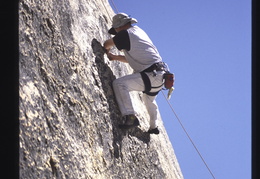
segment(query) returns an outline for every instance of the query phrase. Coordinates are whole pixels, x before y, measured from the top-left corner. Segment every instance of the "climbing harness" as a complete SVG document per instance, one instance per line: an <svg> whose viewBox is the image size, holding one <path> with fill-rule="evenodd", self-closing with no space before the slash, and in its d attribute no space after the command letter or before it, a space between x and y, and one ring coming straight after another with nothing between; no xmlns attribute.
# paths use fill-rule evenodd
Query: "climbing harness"
<svg viewBox="0 0 260 179"><path fill-rule="evenodd" d="M143 92L150 96L156 96L160 91L160 90L156 92L150 92L152 88L159 88L163 86L163 84L166 89L172 89L168 91L172 91L174 83L174 74L169 72L169 69L166 63L162 62L159 62L152 65L148 68L140 72L142 78L145 86L145 90ZM155 76L157 75L157 71L165 71L165 73L163 75L163 80L162 85L158 86L155 87L151 86L151 82L146 72L153 72L154 77Z"/></svg>

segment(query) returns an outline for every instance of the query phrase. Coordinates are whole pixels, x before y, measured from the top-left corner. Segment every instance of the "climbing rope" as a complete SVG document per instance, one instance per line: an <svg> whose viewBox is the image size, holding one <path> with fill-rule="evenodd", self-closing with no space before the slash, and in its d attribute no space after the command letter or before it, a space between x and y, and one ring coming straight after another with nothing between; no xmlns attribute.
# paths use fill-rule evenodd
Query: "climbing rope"
<svg viewBox="0 0 260 179"><path fill-rule="evenodd" d="M108 17L109 17L111 22L112 22L112 20L111 16L110 16L106 6L103 1L104 0L101 0L102 3L107 13ZM116 6L115 5L113 0L110 0L112 4L113 8L116 13L120 13L119 12Z"/></svg>
<svg viewBox="0 0 260 179"><path fill-rule="evenodd" d="M111 16L110 16L108 11L103 1L104 0L101 0L102 3L107 13L108 17L109 17L111 22L112 22L112 20Z"/></svg>
<svg viewBox="0 0 260 179"><path fill-rule="evenodd" d="M114 9L118 15L119 12L116 6L115 5L113 0L110 0Z"/></svg>
<svg viewBox="0 0 260 179"><path fill-rule="evenodd" d="M173 112L179 123L184 131L186 135L189 139L195 149L203 162L213 178L215 179L215 177L209 167L199 151L195 144L186 130L181 121L174 110L171 104L167 99L163 91L162 92L162 93L165 99Z"/></svg>

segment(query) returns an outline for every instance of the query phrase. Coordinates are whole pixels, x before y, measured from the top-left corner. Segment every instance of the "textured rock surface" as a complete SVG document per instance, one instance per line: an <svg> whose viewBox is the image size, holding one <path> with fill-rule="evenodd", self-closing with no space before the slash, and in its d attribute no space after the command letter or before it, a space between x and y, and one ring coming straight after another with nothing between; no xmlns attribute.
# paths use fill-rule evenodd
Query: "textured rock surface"
<svg viewBox="0 0 260 179"><path fill-rule="evenodd" d="M19 93L20 99L19 106L20 132L19 137L20 143L19 156L20 178L25 179L30 178L73 178L77 179L84 178L159 178L179 179L183 178L179 165L161 120L160 121L161 135L150 135L146 132L148 128L147 114L142 102L142 93L132 93L138 111L141 125L139 128L123 131L116 126L121 122L121 117L111 86L113 79L132 72L129 67L119 62L110 62L104 55L101 44L110 37L107 33L107 29L111 26L111 18L114 13L106 0L21 0L19 4Z"/></svg>

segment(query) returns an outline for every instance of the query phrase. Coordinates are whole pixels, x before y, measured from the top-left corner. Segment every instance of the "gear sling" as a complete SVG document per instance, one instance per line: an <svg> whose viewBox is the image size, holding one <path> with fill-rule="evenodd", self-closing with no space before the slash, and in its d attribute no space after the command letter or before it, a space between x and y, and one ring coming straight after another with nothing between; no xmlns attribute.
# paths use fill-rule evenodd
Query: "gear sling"
<svg viewBox="0 0 260 179"><path fill-rule="evenodd" d="M141 72L140 72L142 79L144 83L145 89L143 92L150 96L156 96L160 91L160 90L156 92L150 92L152 88L158 88L164 85L166 89L170 89L173 86L174 82L174 76L173 74L169 72L169 70L167 66L168 65L163 62L158 62L160 63L156 63ZM164 83L162 83L162 85L156 87L152 87L151 84L150 80L148 76L145 72L153 72L155 76L156 75L156 71L163 71L167 72L163 75Z"/></svg>

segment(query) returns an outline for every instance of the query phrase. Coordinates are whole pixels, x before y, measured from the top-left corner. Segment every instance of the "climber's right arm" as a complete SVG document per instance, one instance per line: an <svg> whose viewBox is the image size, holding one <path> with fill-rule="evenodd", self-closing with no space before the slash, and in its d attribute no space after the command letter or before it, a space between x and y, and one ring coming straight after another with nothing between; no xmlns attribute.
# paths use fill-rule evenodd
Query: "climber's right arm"
<svg viewBox="0 0 260 179"><path fill-rule="evenodd" d="M111 39L109 39L104 42L104 47L106 50L107 57L112 61L112 60L116 60L121 62L128 63L125 57L126 56L120 55L115 55L109 52L111 48L115 45L112 37Z"/></svg>
<svg viewBox="0 0 260 179"><path fill-rule="evenodd" d="M107 57L108 57L110 61L115 60L126 63L128 63L128 62L125 57L126 56L120 55L115 55L109 52L107 53Z"/></svg>

